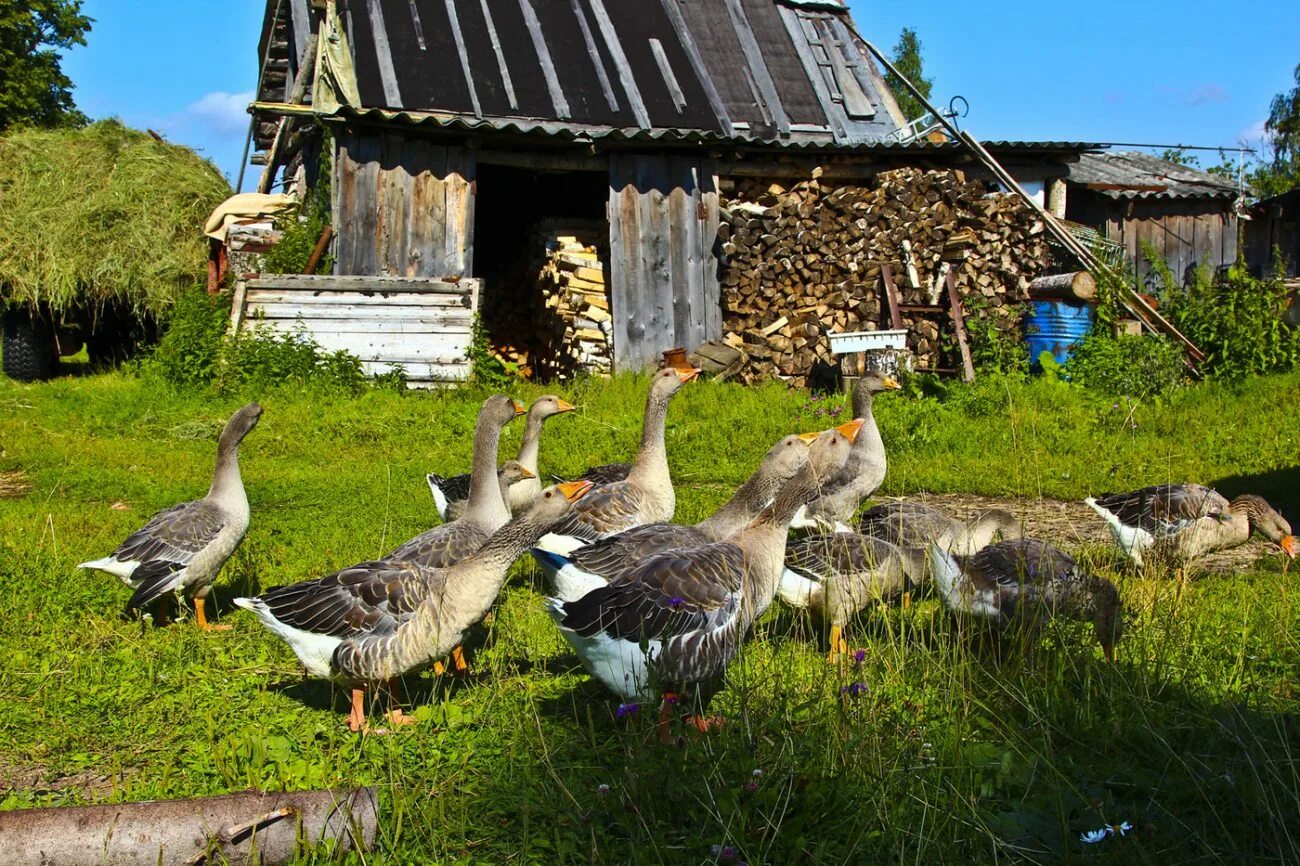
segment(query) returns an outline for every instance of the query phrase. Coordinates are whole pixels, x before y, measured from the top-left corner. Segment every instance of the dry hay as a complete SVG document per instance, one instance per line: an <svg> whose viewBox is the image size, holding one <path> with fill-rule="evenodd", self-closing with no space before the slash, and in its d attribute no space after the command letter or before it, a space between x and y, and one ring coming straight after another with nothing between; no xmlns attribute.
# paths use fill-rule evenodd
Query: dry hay
<svg viewBox="0 0 1300 866"><path fill-rule="evenodd" d="M0 470L0 499L11 498L20 498L28 494L32 490L32 485L23 471L18 469L12 470Z"/></svg>
<svg viewBox="0 0 1300 866"><path fill-rule="evenodd" d="M165 143L109 119L81 129L22 130L0 137L0 297L21 303L44 304L59 313L85 301L93 305L116 302L157 315L170 307L179 291L199 279L205 268L208 244L201 228L210 211L230 194L229 186L214 165L187 148Z"/></svg>

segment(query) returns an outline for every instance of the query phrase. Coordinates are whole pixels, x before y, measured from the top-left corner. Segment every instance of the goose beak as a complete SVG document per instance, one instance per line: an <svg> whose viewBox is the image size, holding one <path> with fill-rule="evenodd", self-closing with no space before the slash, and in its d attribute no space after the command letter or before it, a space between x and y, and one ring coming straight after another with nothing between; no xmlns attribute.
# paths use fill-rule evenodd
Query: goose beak
<svg viewBox="0 0 1300 866"><path fill-rule="evenodd" d="M816 440L820 435L820 431L813 431L811 432L806 432L797 434L797 438L807 444L810 444Z"/></svg>
<svg viewBox="0 0 1300 866"><path fill-rule="evenodd" d="M520 401L511 399L511 402L516 416L523 415L527 413L527 409Z"/></svg>
<svg viewBox="0 0 1300 866"><path fill-rule="evenodd" d="M562 399L557 399L558 412L568 412L576 410L576 406Z"/></svg>
<svg viewBox="0 0 1300 866"><path fill-rule="evenodd" d="M865 424L865 420L858 418L833 428L846 437L852 444Z"/></svg>
<svg viewBox="0 0 1300 866"><path fill-rule="evenodd" d="M1109 663L1114 663L1114 643L1104 642L1101 645L1105 659Z"/></svg>
<svg viewBox="0 0 1300 866"><path fill-rule="evenodd" d="M1292 559L1296 558L1297 554L1297 541L1295 535L1288 535L1279 540L1279 545L1284 552Z"/></svg>
<svg viewBox="0 0 1300 866"><path fill-rule="evenodd" d="M685 384L698 376L703 371L699 368L689 367L683 368L674 368L677 375L681 383Z"/></svg>
<svg viewBox="0 0 1300 866"><path fill-rule="evenodd" d="M890 390L894 390L901 389L901 385L895 377L891 376L884 376L882 379L882 384L885 389Z"/></svg>
<svg viewBox="0 0 1300 866"><path fill-rule="evenodd" d="M521 466L519 470L521 479L532 479L537 477L535 473L526 468Z"/></svg>
<svg viewBox="0 0 1300 866"><path fill-rule="evenodd" d="M564 482L556 485L558 490L562 493L569 502L575 502L588 492L593 486L592 482L579 480L577 481Z"/></svg>

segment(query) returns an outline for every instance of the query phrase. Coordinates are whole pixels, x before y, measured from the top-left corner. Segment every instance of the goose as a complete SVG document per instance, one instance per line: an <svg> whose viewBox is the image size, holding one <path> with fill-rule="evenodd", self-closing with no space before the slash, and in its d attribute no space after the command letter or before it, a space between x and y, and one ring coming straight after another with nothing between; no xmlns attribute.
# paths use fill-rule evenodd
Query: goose
<svg viewBox="0 0 1300 866"><path fill-rule="evenodd" d="M517 460L511 460L502 464L498 470L498 481L503 501L509 501L511 486L522 481L536 478L535 474L531 472ZM448 522L460 519L464 515L468 505L467 497L444 502L440 513ZM430 484L431 490L437 489L431 479ZM431 474L427 478L433 479L439 477ZM438 501L435 495L435 504Z"/></svg>
<svg viewBox="0 0 1300 866"><path fill-rule="evenodd" d="M663 523L643 524L575 549L567 555L535 547L531 553L553 576L554 596L563 601L576 600L651 554L672 548L697 546L724 539L747 524L765 507L780 488L806 461L809 446L819 433L807 433L784 437L766 453L759 467L723 506L705 520L691 526Z"/></svg>
<svg viewBox="0 0 1300 866"><path fill-rule="evenodd" d="M351 687L350 729L355 732L365 728L364 692L366 684L389 682L404 674L443 657L459 645L465 631L484 616L494 602L515 559L592 487L588 482L570 482L545 489L532 504L498 530L474 554L447 568L428 567L417 562L385 560L364 562L317 579L275 588L257 597L235 599L235 604L252 612L269 631L286 642L310 676L341 681ZM413 720L396 709L388 715L393 724L406 724Z"/></svg>
<svg viewBox="0 0 1300 866"><path fill-rule="evenodd" d="M208 623L205 613L205 599L218 573L243 539L250 523L250 511L238 464L238 449L244 438L257 426L263 411L260 405L252 402L238 410L226 424L219 439L212 484L205 498L180 504L156 513L145 526L128 537L109 556L79 564L77 568L101 570L118 577L135 589L125 609L129 614L173 591L188 591L194 599L197 626L205 631L229 628Z"/></svg>
<svg viewBox="0 0 1300 866"><path fill-rule="evenodd" d="M858 522L860 533L905 547L922 548L932 542L937 543L947 551L964 555L971 555L989 544L999 534L1004 541L1021 538L1021 524L1011 513L1002 509L988 509L969 522L964 522L931 505L910 501L897 501L876 505L864 512Z"/></svg>
<svg viewBox="0 0 1300 866"><path fill-rule="evenodd" d="M465 511L459 519L433 528L399 546L383 559L404 561L437 568L449 566L477 550L486 540L510 518L495 469L500 435L505 425L526 411L521 404L503 395L494 395L484 402L476 422L471 489Z"/></svg>
<svg viewBox="0 0 1300 866"><path fill-rule="evenodd" d="M1261 497L1251 494L1240 495L1230 502L1216 491L1198 484L1185 483L1144 487L1130 492L1084 499L1106 522L1119 548L1140 568L1145 554L1149 551L1180 561L1188 561L1212 551L1230 548L1245 543L1253 533L1258 533L1278 546L1290 558L1295 558L1297 544L1289 523Z"/></svg>
<svg viewBox="0 0 1300 866"><path fill-rule="evenodd" d="M873 601L891 600L920 584L925 574L925 549L902 546L870 535L853 532L836 532L805 538L787 545L784 566L777 593L784 603L796 608L808 609L823 621L831 623L828 662L835 664L849 649L842 633L851 618Z"/></svg>
<svg viewBox="0 0 1300 866"><path fill-rule="evenodd" d="M862 502L876 490L884 480L887 468L886 453L873 412L874 395L887 390L895 390L901 387L894 377L878 372L870 372L859 379L854 388L852 399L853 416L865 420L866 426L854 444L853 452L847 464L817 498L799 510L791 523L791 528L798 530L852 530L848 523Z"/></svg>
<svg viewBox="0 0 1300 866"><path fill-rule="evenodd" d="M549 417L576 410L574 405L554 395L545 395L535 400L528 409L524 431L516 462L530 473L512 481L510 485L507 505L512 514L533 500L541 491L538 466L539 445L543 424ZM426 476L439 516L446 520L454 520L462 513L469 495L471 477L469 473L448 477L430 473Z"/></svg>
<svg viewBox="0 0 1300 866"><path fill-rule="evenodd" d="M1106 659L1114 662L1114 645L1122 637L1123 626L1118 591L1111 581L1084 573L1072 557L1047 543L1035 538L994 543L971 556L953 555L937 544L930 544L929 551L931 572L945 607L954 612L984 618L1003 628L1019 618L1035 625L1057 615L1091 622Z"/></svg>
<svg viewBox="0 0 1300 866"><path fill-rule="evenodd" d="M699 374L700 369L667 367L660 370L652 377L644 415L643 432L640 449L626 479L596 486L539 544L543 549L566 553L581 545L641 524L670 521L675 509L675 496L671 480L664 441L666 413L671 398L681 387Z"/></svg>
<svg viewBox="0 0 1300 866"><path fill-rule="evenodd" d="M789 521L797 507L816 494L819 483L842 468L863 421L857 420L823 433L811 447L805 464L782 488L772 503L749 523L724 541L652 554L618 578L572 602L550 599L550 612L590 674L625 701L650 701L658 689L664 689L660 731L666 737L669 711L678 691L688 686L697 686L696 700L701 706L738 650L751 625L771 603L781 571Z"/></svg>

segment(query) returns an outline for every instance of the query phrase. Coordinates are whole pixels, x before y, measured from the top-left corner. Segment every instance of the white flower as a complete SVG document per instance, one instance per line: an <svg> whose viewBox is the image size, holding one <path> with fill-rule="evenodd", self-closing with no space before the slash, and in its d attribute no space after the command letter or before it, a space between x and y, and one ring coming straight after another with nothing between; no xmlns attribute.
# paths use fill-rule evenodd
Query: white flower
<svg viewBox="0 0 1300 866"><path fill-rule="evenodd" d="M1115 825L1110 828L1112 832L1117 832L1122 836L1126 834L1129 831L1133 829L1132 825L1129 822L1125 821L1118 825Z"/></svg>
<svg viewBox="0 0 1300 866"><path fill-rule="evenodd" d="M1085 832L1080 835L1080 841L1086 844L1092 844L1097 843L1106 838L1110 831L1110 827Z"/></svg>

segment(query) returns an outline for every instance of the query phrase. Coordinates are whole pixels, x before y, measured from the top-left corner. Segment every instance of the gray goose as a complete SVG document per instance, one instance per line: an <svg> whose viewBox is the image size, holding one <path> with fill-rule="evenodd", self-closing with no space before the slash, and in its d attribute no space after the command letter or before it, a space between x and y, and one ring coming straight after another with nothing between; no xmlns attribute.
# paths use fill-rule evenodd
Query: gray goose
<svg viewBox="0 0 1300 866"><path fill-rule="evenodd" d="M502 500L508 502L512 485L528 480L535 480L536 476L525 467L518 460L511 460L501 464L497 474ZM445 502L445 506L442 512L442 516L449 521L459 520L465 513L468 507L468 494L466 497ZM433 484L431 480L430 485L432 490ZM437 477L430 474L430 478Z"/></svg>
<svg viewBox="0 0 1300 866"><path fill-rule="evenodd" d="M873 400L875 394L900 388L898 381L891 376L877 372L870 372L859 379L854 388L852 399L853 417L864 419L867 425L856 441L849 461L818 497L799 510L791 523L791 528L799 530L849 530L849 522L859 507L883 483L887 468L885 447L873 414Z"/></svg>
<svg viewBox="0 0 1300 866"><path fill-rule="evenodd" d="M1084 573L1072 557L1047 543L1034 538L994 543L971 556L954 556L933 543L929 550L932 574L944 605L951 611L988 620L998 626L1005 627L1018 620L1034 627L1057 615L1092 622L1107 661L1114 661L1113 646L1122 637L1123 626L1119 596L1113 582Z"/></svg>
<svg viewBox="0 0 1300 866"><path fill-rule="evenodd" d="M512 480L506 502L512 514L533 500L541 491L538 463L540 437L544 422L555 415L575 411L573 405L554 395L545 395L535 400L528 409L524 431L516 462L530 473ZM469 496L471 477L470 473L448 477L430 473L426 476L439 516L447 520L457 519L463 512Z"/></svg>
<svg viewBox="0 0 1300 866"><path fill-rule="evenodd" d="M447 568L432 568L414 562L386 560L364 562L318 579L272 589L258 597L235 599L236 604L254 613L266 628L288 644L310 676L338 680L352 686L349 726L355 732L365 727L364 688L368 684L389 682L447 654L459 645L465 631L484 616L494 602L514 560L592 486L586 482L572 482L545 489L531 505L497 531L474 554ZM389 714L393 724L407 723L412 720L398 709Z"/></svg>
<svg viewBox="0 0 1300 866"><path fill-rule="evenodd" d="M681 387L699 374L699 369L666 367L653 374L646 405L640 450L626 479L595 486L547 536L544 547L551 550L568 551L578 546L641 524L670 521L675 509L675 496L671 480L664 439L666 415L671 398Z"/></svg>
<svg viewBox="0 0 1300 866"><path fill-rule="evenodd" d="M676 702L676 691L687 686L697 686L696 701L702 703L740 647L751 625L771 603L780 575L789 522L798 506L816 494L819 483L842 467L863 422L855 421L822 434L810 449L806 463L757 517L725 541L661 552L650 556L613 581L572 602L551 599L551 610L563 633L591 674L625 701L649 701L660 687L665 688L660 733L667 734L669 706Z"/></svg>
<svg viewBox="0 0 1300 866"><path fill-rule="evenodd" d="M107 557L82 563L77 567L100 570L119 577L135 590L125 609L129 614L172 592L188 591L194 599L198 627L207 631L228 628L207 623L204 602L218 573L241 542L249 526L250 510L239 469L238 449L246 435L255 428L263 412L259 404L253 402L241 408L228 420L219 439L213 480L207 495L199 500L182 503L155 514L144 527L128 537Z"/></svg>
<svg viewBox="0 0 1300 866"><path fill-rule="evenodd" d="M939 508L923 503L911 501L895 501L874 506L863 513L858 522L859 532L903 547L924 548L933 541L952 553L970 555L988 545L999 534L1004 541L1021 538L1021 523L1009 512L1002 509L989 509L979 514L974 520L967 522L956 519Z"/></svg>
<svg viewBox="0 0 1300 866"><path fill-rule="evenodd" d="M1289 523L1261 497L1251 494L1238 496L1230 502L1216 491L1198 484L1185 483L1146 487L1126 493L1108 494L1085 500L1107 523L1118 547L1139 567L1143 565L1143 555L1149 552L1178 561L1188 561L1210 552L1234 547L1246 542L1253 533L1258 533L1278 546L1290 558L1296 557L1297 545Z"/></svg>
<svg viewBox="0 0 1300 866"><path fill-rule="evenodd" d="M833 664L849 649L842 633L851 618L872 602L894 599L923 582L925 570L925 549L900 546L880 538L854 532L836 532L807 538L787 544L784 568L778 587L778 596L789 606L809 610L831 626L828 661Z"/></svg>
<svg viewBox="0 0 1300 866"><path fill-rule="evenodd" d="M678 547L692 547L724 539L745 526L769 503L774 495L805 462L809 446L819 433L786 436L769 450L758 468L724 505L708 518L692 526L663 523L644 524L574 549L568 554L547 550L540 545L531 552L554 576L554 596L563 601L577 600L651 554Z"/></svg>
<svg viewBox="0 0 1300 866"><path fill-rule="evenodd" d="M467 508L459 519L433 528L401 545L384 558L417 563L424 566L437 568L449 566L477 550L492 534L509 520L510 515L500 488L496 466L500 434L505 425L526 411L521 404L503 395L495 395L484 401L475 426L472 480Z"/></svg>

